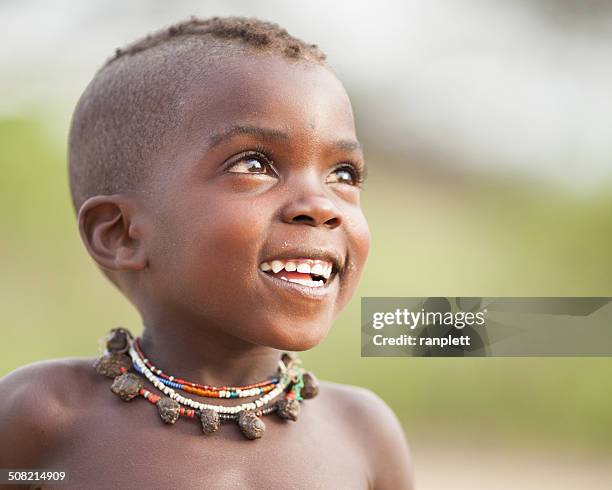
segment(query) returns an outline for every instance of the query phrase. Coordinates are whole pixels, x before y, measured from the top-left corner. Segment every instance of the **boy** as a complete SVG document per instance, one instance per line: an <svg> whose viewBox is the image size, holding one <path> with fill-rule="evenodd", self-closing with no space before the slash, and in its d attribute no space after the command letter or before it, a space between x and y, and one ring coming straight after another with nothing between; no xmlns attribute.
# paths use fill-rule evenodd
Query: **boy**
<svg viewBox="0 0 612 490"><path fill-rule="evenodd" d="M348 96L317 48L292 37L275 24L244 18L192 19L142 39L118 52L96 75L80 99L73 118L69 149L71 190L83 242L96 264L139 310L145 326L139 346L153 364L188 379L222 387L249 385L277 371L282 351L304 351L319 344L354 291L369 250L369 231L358 201L364 166ZM267 415L253 441L246 439L234 423L224 423L207 434L178 415L178 405L146 383L136 389L154 403L164 397L163 424L142 401L126 403L108 391L110 382L93 369L94 359L67 359L35 363L17 370L0 381L0 468L50 468L68 471L67 488L355 488L398 489L411 488L408 450L400 424L384 402L368 390L323 381L316 398L304 402L297 422ZM116 379L145 379L123 369L111 385L115 394L124 395ZM221 399L215 405L236 405L235 400ZM209 403L206 398L191 395L196 402Z"/></svg>

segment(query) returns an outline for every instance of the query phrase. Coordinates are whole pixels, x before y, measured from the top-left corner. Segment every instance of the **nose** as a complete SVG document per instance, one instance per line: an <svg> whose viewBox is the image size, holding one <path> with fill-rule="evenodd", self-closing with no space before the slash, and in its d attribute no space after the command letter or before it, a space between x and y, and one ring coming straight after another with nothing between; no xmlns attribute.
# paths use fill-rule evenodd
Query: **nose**
<svg viewBox="0 0 612 490"><path fill-rule="evenodd" d="M338 208L331 200L324 196L320 195L308 195L291 201L282 211L282 220L287 223L292 224L303 224L315 227L318 226L324 226L330 229L335 229L340 225L342 220Z"/></svg>

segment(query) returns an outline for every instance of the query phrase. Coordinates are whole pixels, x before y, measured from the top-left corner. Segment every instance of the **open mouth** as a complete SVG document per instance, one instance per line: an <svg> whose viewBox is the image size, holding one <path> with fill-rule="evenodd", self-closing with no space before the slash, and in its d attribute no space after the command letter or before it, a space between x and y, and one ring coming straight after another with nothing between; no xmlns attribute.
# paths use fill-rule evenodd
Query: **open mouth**
<svg viewBox="0 0 612 490"><path fill-rule="evenodd" d="M328 284L333 272L333 265L331 261L312 259L278 259L267 262L262 262L259 266L260 270L269 275L278 279L314 288L321 288Z"/></svg>

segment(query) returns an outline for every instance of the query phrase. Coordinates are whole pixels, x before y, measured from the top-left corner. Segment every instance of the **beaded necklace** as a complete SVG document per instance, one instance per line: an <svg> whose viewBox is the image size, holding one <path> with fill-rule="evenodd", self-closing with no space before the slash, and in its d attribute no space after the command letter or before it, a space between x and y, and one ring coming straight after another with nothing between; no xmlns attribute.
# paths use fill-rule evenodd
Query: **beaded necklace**
<svg viewBox="0 0 612 490"><path fill-rule="evenodd" d="M296 421L300 411L300 402L305 399L314 398L319 392L318 382L313 373L307 372L300 366L301 360L294 354L284 352L278 363L278 369L274 376L259 382L243 386L214 386L190 382L178 377L169 375L153 365L143 353L139 343L126 328L116 328L109 332L106 344L106 352L96 360L94 367L98 373L113 379L110 390L126 402L140 396L157 407L162 421L168 424L174 424L180 416L200 420L204 434L211 434L219 429L221 421L226 420L236 421L247 439L259 439L265 431L265 425L261 417L273 412L283 419ZM261 395L255 400L233 406L227 406L203 403L181 395L176 390L211 398L243 398ZM145 388L143 377L166 396L159 395ZM135 372L129 372L133 368Z"/></svg>
<svg viewBox="0 0 612 490"><path fill-rule="evenodd" d="M272 391L279 381L278 377L273 378L260 382L244 386L236 387L231 387L225 386L219 387L199 384L187 381L183 379L168 375L158 368L154 366L144 354L140 345L140 338L135 338L132 345L138 356L157 379L167 386L204 397L229 398L237 398L253 396L265 393Z"/></svg>

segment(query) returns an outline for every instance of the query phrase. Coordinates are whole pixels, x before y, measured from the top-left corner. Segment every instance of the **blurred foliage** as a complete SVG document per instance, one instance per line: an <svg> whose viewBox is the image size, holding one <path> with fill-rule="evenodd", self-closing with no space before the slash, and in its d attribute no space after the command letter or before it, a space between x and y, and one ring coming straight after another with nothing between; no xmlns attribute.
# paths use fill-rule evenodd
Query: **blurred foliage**
<svg viewBox="0 0 612 490"><path fill-rule="evenodd" d="M372 251L359 291L321 346L303 355L304 361L323 379L369 387L380 395L397 413L409 433L499 433L515 439L535 438L612 447L612 395L609 388L612 360L604 358L441 359L360 358L359 296L611 296L612 244L612 194L608 189L579 194L511 176L450 173L449 169L431 168L370 151L370 176L363 192L363 203L373 234ZM98 339L110 326L125 325L137 332L140 323L138 315L96 268L80 243L70 202L64 150L50 140L45 129L34 120L0 120L2 177L0 181L1 219L0 257L3 276L0 294L3 316L0 376L23 364L46 358L96 355Z"/></svg>

